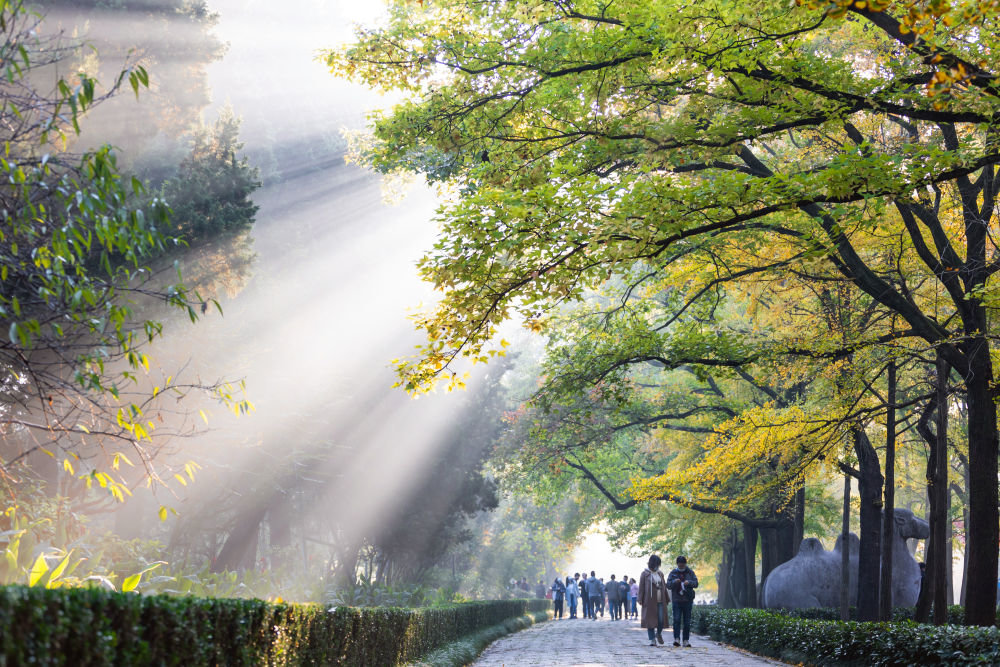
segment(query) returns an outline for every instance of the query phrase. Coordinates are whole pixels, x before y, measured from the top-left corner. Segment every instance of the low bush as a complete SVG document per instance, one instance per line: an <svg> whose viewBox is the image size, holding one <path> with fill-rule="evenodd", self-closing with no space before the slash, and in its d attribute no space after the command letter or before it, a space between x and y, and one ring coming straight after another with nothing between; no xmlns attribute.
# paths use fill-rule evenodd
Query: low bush
<svg viewBox="0 0 1000 667"><path fill-rule="evenodd" d="M86 666L93 665L390 665L413 661L452 641L527 614L548 609L548 602L519 600L471 602L424 609L323 607L319 605L274 603L255 600L135 595L95 589L49 589L12 586L0 588L0 666L29 664Z"/></svg>
<svg viewBox="0 0 1000 667"><path fill-rule="evenodd" d="M807 608L805 609L781 610L777 609L767 610L773 613L785 615L790 617L817 620L840 621L840 611L836 608ZM948 625L965 625L965 617L964 606L953 605L948 607L947 620ZM898 607L893 610L893 622L913 621L915 607ZM693 612L693 625L697 623L696 617L701 613L711 614L717 607L696 605ZM849 620L857 620L857 607L849 607ZM997 616L997 625L1000 625L1000 612Z"/></svg>
<svg viewBox="0 0 1000 667"><path fill-rule="evenodd" d="M995 627L984 627L949 625L939 626L917 624L911 621L901 621L889 623L867 623L809 619L790 614L754 609L723 609L703 607L697 610L693 624L695 632L708 635L716 640L788 662L809 665L904 665L923 664L960 665L1000 664L1000 631Z"/></svg>

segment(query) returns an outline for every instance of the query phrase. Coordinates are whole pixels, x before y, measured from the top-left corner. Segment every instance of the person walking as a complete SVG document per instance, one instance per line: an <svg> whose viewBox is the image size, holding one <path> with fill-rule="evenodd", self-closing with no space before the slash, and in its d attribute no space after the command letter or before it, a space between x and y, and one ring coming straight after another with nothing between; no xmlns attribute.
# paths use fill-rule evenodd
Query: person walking
<svg viewBox="0 0 1000 667"><path fill-rule="evenodd" d="M590 612L592 620L596 620L596 613L603 595L602 586L600 581L596 577L595 571L591 571L590 576L587 580L586 584L587 592L590 604Z"/></svg>
<svg viewBox="0 0 1000 667"><path fill-rule="evenodd" d="M565 584L566 594L566 599L568 610L569 618L574 620L577 616L577 599L579 595L579 588L575 580L567 575Z"/></svg>
<svg viewBox="0 0 1000 667"><path fill-rule="evenodd" d="M631 614L633 619L638 619L637 602L639 587L635 579L631 577L630 582L630 593L629 591L630 608Z"/></svg>
<svg viewBox="0 0 1000 667"><path fill-rule="evenodd" d="M618 582L615 579L615 575L611 573L610 580L606 586L606 592L610 617L613 621L618 620L617 615L618 608L619 590Z"/></svg>
<svg viewBox="0 0 1000 667"><path fill-rule="evenodd" d="M628 598L630 589L627 575L623 575L622 579L619 581L618 614L619 619L623 618L623 613L627 618L628 612Z"/></svg>
<svg viewBox="0 0 1000 667"><path fill-rule="evenodd" d="M676 566L667 577L667 587L671 592L672 605L674 646L679 646L682 639L684 648L692 646L689 641L692 609L695 596L695 589L698 585L698 580L693 570L687 567L686 556L677 556Z"/></svg>
<svg viewBox="0 0 1000 667"><path fill-rule="evenodd" d="M598 607L600 615L603 619L605 613L606 605L606 587L603 576L599 580L600 589L600 593L598 601Z"/></svg>
<svg viewBox="0 0 1000 667"><path fill-rule="evenodd" d="M554 605L554 617L561 620L563 615L564 599L566 590L564 584L560 578L557 576L551 588L552 598Z"/></svg>
<svg viewBox="0 0 1000 667"><path fill-rule="evenodd" d="M664 623L665 607L668 597L666 583L660 568L661 560L658 555L654 554L649 557L646 570L640 576L638 595L638 602L642 606L641 627L647 629L648 637L650 646L656 646L658 642L663 645L662 631Z"/></svg>

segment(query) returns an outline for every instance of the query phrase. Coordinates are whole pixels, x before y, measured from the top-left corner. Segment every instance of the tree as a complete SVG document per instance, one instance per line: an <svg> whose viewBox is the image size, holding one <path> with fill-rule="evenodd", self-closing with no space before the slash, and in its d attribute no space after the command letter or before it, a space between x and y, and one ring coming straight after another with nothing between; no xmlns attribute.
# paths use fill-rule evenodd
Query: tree
<svg viewBox="0 0 1000 667"><path fill-rule="evenodd" d="M191 243L223 234L231 234L245 230L253 223L257 208L249 196L260 186L258 170L250 166L246 158L236 158L243 145L238 139L240 121L230 108L225 108L211 128L202 126L194 133L190 153L180 164L176 176L166 181L162 189L162 196L171 206L172 231Z"/></svg>
<svg viewBox="0 0 1000 667"><path fill-rule="evenodd" d="M3 78L0 107L4 158L0 163L4 185L0 190L3 214L0 242L0 313L7 336L0 344L2 395L3 473L8 483L16 479L15 467L37 453L62 458L62 468L91 486L94 482L122 501L129 486L117 472L122 463L145 467L146 476L155 479L153 437L162 400L193 390L206 390L240 410L249 407L226 385L185 384L181 378L154 378L144 347L161 333L159 321L135 316L138 305L157 300L184 311L195 321L200 300L177 282L160 288L146 262L175 242L168 234L168 209L160 199L147 199L142 182L120 176L109 146L77 156L60 150L78 130L83 114L127 84L137 93L148 81L146 70L137 65L122 70L105 94L97 94L98 83L86 74L47 81L53 65L63 62L74 47L48 37L38 28L42 18L17 1L0 6ZM155 432L166 436L177 431L169 423Z"/></svg>
<svg viewBox="0 0 1000 667"><path fill-rule="evenodd" d="M452 195L440 212L442 238L421 263L422 273L445 293L437 309L416 321L428 338L416 359L399 362L401 384L415 392L456 375L449 365L457 358L487 359L498 323L515 317L542 329L548 312L616 273L627 276L640 263L657 271L696 252L705 256L724 246L808 249L795 263L821 259L906 326L904 333L936 348L965 382L968 399L969 483L968 572L978 586L967 594L967 619L976 624L994 624L998 551L997 432L990 323L997 258L994 237L997 151L995 116L1000 105L994 74L995 34L978 26L997 11L977 3L927 4L847 3L790 9L778 3L603 2L599 0L472 3L456 0L433 3L393 2L388 27L359 33L357 43L327 57L337 71L376 86L401 89L409 96L389 114L374 121L374 140L365 157L377 170L413 170L449 184ZM900 263L921 266L941 295L930 304L912 290L909 275L894 283L880 272L881 257L864 251L880 234L889 210L901 218L905 231Z"/></svg>

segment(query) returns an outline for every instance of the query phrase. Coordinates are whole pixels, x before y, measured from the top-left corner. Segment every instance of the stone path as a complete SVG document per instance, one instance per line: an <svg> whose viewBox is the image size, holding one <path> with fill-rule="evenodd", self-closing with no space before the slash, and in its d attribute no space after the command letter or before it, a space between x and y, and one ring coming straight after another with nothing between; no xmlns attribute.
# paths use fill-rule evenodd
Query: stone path
<svg viewBox="0 0 1000 667"><path fill-rule="evenodd" d="M640 627L638 620L611 621L600 617L595 621L583 619L555 620L535 625L528 629L500 639L489 646L474 665L478 667L506 667L524 665L535 665L589 667L664 667L715 666L758 667L784 664L717 643L705 637L692 636L692 648L672 647L672 630L664 629L665 646L649 647L646 631Z"/></svg>

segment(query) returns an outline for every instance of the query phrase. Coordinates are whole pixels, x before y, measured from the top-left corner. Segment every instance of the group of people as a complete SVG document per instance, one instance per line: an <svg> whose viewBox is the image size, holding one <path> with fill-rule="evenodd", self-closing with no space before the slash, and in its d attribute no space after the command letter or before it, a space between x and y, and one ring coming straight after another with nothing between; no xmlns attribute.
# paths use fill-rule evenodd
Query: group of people
<svg viewBox="0 0 1000 667"><path fill-rule="evenodd" d="M599 614L603 618L606 607L612 620L640 618L638 607L642 608L641 627L647 629L649 646L664 645L662 634L666 616L666 604L670 601L673 620L673 646L689 647L691 616L698 580L693 570L688 567L685 555L676 558L676 567L665 576L661 570L661 558L655 554L650 556L647 565L638 582L626 576L616 580L613 573L607 582L602 578L597 578L592 570L589 577L575 573L573 577L556 578L550 589L556 619L562 619L566 607L569 619L577 618L577 601L582 602L582 617L595 620Z"/></svg>
<svg viewBox="0 0 1000 667"><path fill-rule="evenodd" d="M568 610L568 619L577 618L577 600L581 601L583 618L596 619L599 614L602 618L606 608L612 621L637 616L636 597L638 593L638 585L635 579L624 576L618 581L613 573L607 582L602 578L597 578L592 570L589 578L576 572L572 578L568 576L564 580L557 578L550 588L554 605L555 618L562 619L564 611L564 603Z"/></svg>

